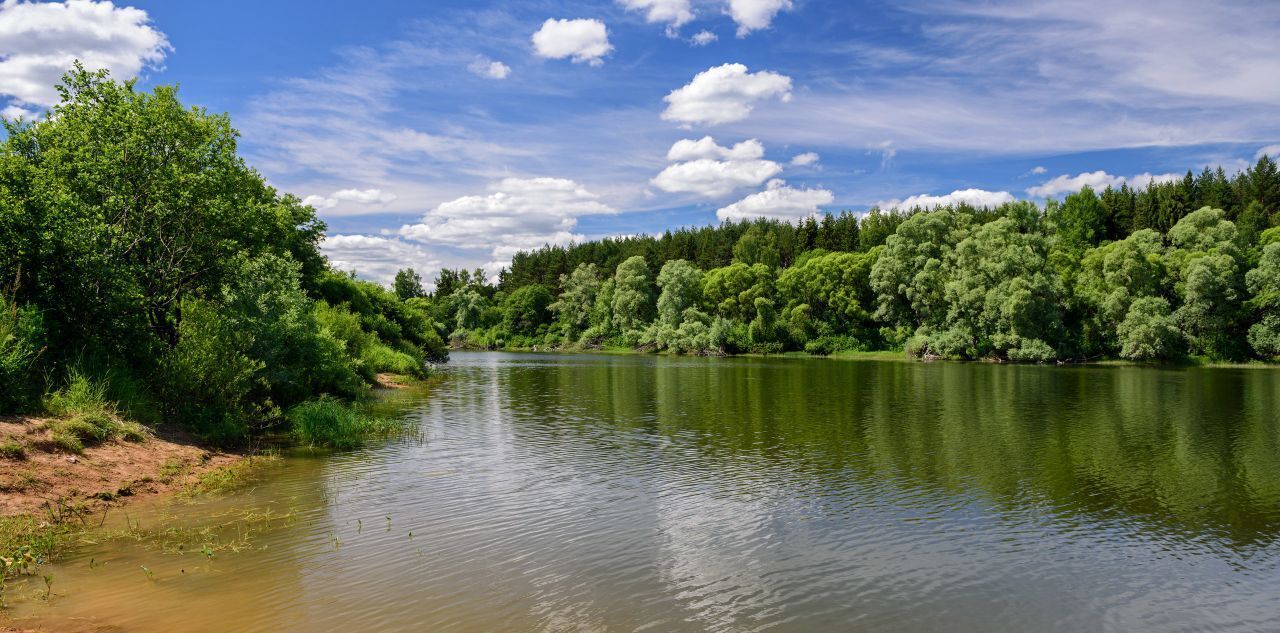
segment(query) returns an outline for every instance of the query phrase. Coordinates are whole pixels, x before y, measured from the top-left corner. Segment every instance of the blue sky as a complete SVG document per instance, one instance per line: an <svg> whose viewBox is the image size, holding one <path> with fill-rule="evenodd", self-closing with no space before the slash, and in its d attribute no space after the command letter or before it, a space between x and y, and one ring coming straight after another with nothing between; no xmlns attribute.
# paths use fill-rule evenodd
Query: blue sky
<svg viewBox="0 0 1280 633"><path fill-rule="evenodd" d="M407 264L432 275L439 266L501 267L517 249L584 238L642 232L758 215L795 219L810 213L961 199L983 202L1060 196L1080 186L1148 181L1211 165L1238 171L1280 139L1280 3L1102 2L820 2L816 0L634 0L503 2L116 2L31 3L0 1L0 106L10 115L43 111L56 67L75 57L151 84L179 82L184 100L230 114L243 135L242 154L276 186L312 201L331 228L325 249L336 263L382 281Z"/></svg>

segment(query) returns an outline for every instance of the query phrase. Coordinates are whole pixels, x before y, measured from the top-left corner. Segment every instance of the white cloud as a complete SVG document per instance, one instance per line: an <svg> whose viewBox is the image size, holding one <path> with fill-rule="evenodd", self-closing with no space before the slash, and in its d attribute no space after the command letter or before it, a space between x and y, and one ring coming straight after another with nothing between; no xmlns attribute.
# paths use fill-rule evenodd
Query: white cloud
<svg viewBox="0 0 1280 633"><path fill-rule="evenodd" d="M632 11L645 11L647 22L656 23L667 23L670 28L677 28L691 21L694 17L690 0L618 0L619 4Z"/></svg>
<svg viewBox="0 0 1280 633"><path fill-rule="evenodd" d="M899 209L908 210L916 208L925 209L934 209L940 207L952 206L963 203L975 207L995 207L1015 200L1014 196L1005 191L990 191L973 188L962 190L957 190L945 195L935 195L923 194L910 196L904 200L891 200L878 202L876 206L885 209Z"/></svg>
<svg viewBox="0 0 1280 633"><path fill-rule="evenodd" d="M680 140L673 144L667 154L667 159L672 162L687 161L708 158L717 158L735 160L746 160L763 158L764 152L764 146L756 139L751 139L736 144L728 148L719 146L711 136L705 136L699 140L685 139Z"/></svg>
<svg viewBox="0 0 1280 633"><path fill-rule="evenodd" d="M739 201L717 210L717 218L721 220L734 220L760 217L783 220L791 220L800 219L821 212L820 206L830 204L834 201L834 195L831 191L823 189L797 189L786 185L780 180L772 180L765 191L752 194Z"/></svg>
<svg viewBox="0 0 1280 633"><path fill-rule="evenodd" d="M12 120L20 118L31 120L37 119L42 114L35 110L29 109L16 105L10 105L0 110L0 116Z"/></svg>
<svg viewBox="0 0 1280 633"><path fill-rule="evenodd" d="M669 105L662 115L663 120L676 121L687 125L696 124L715 125L743 120L750 115L756 102L777 97L784 102L791 101L791 78L768 70L750 73L744 64L732 63L714 67L699 73L686 85L669 93L664 99Z"/></svg>
<svg viewBox="0 0 1280 633"><path fill-rule="evenodd" d="M706 46L718 40L717 34L705 29L693 35L690 39L690 43L696 46Z"/></svg>
<svg viewBox="0 0 1280 633"><path fill-rule="evenodd" d="M78 59L89 69L108 68L116 78L132 78L145 68L158 66L171 48L164 34L154 28L146 11L131 7L117 7L110 1L27 2L18 0L0 1L0 96L7 96L26 106L53 105L59 98L54 87L62 74Z"/></svg>
<svg viewBox="0 0 1280 633"><path fill-rule="evenodd" d="M502 62L482 59L479 59L468 66L468 70L479 76L488 78L501 80L509 76L511 72L511 68Z"/></svg>
<svg viewBox="0 0 1280 633"><path fill-rule="evenodd" d="M712 137L708 136L698 140L685 139L675 142L668 153L668 159L676 162L666 168L650 181L655 187L670 193L690 193L709 198L720 198L742 188L758 186L782 171L782 167L778 163L762 159L765 147L757 140L751 139L729 147L719 146Z"/></svg>
<svg viewBox="0 0 1280 633"><path fill-rule="evenodd" d="M339 270L355 270L359 276L385 284L389 284L400 269L410 267L427 279L441 266L442 262L420 245L412 244L399 239L364 235L335 235L326 237L320 244L320 249Z"/></svg>
<svg viewBox="0 0 1280 633"><path fill-rule="evenodd" d="M790 164L794 166L808 166L816 164L820 161L820 155L814 152L806 152L796 155L791 159Z"/></svg>
<svg viewBox="0 0 1280 633"><path fill-rule="evenodd" d="M603 65L603 57L613 49L608 40L608 30L602 21L594 19L548 19L531 38L536 54L544 58L555 59L571 58L574 63L586 62L593 66Z"/></svg>
<svg viewBox="0 0 1280 633"><path fill-rule="evenodd" d="M344 189L336 191L327 196L319 195L310 195L304 198L302 202L319 210L333 209L343 203L352 203L362 205L386 205L398 199L395 194L373 188L371 189Z"/></svg>
<svg viewBox="0 0 1280 633"><path fill-rule="evenodd" d="M1035 198L1044 198L1078 191L1087 186L1099 192L1109 186L1115 188L1127 183L1132 187L1144 188L1152 182L1167 182L1181 178L1179 174L1170 173L1162 174L1143 173L1127 178L1110 174L1102 170L1091 172L1083 172L1075 176L1060 175L1041 184L1027 189L1027 194Z"/></svg>
<svg viewBox="0 0 1280 633"><path fill-rule="evenodd" d="M1043 166L1036 166L1030 170L1030 173L1036 175L1041 175L1046 174L1048 170Z"/></svg>
<svg viewBox="0 0 1280 633"><path fill-rule="evenodd" d="M778 12L792 8L792 0L728 0L728 8L730 16L738 24L737 37L744 37L754 30L764 29L769 27Z"/></svg>
<svg viewBox="0 0 1280 633"><path fill-rule="evenodd" d="M466 249L486 249L495 260L509 260L517 251L539 247L545 244L563 244L583 238L574 232L579 216L612 214L616 212L583 186L569 179L541 177L537 178L506 178L492 185L490 194L465 196L441 204L424 215L419 223L400 227L399 235L413 241L451 246ZM498 266L503 261L489 262Z"/></svg>
<svg viewBox="0 0 1280 633"><path fill-rule="evenodd" d="M1266 155L1278 158L1280 158L1280 144L1270 145L1262 148L1257 151L1254 157L1255 161L1262 158L1262 156Z"/></svg>

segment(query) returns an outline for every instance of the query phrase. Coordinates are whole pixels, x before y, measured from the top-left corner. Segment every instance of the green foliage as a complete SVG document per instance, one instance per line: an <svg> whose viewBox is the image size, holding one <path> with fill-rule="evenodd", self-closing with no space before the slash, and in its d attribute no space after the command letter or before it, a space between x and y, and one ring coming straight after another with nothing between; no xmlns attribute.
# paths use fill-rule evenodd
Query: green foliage
<svg viewBox="0 0 1280 633"><path fill-rule="evenodd" d="M393 288L395 294L401 301L415 298L419 298L426 295L422 282L421 276L411 268L407 268L398 271L394 279Z"/></svg>
<svg viewBox="0 0 1280 633"><path fill-rule="evenodd" d="M339 449L349 449L361 446L371 437L387 435L399 429L399 423L390 419L367 416L359 413L349 406L331 399L320 399L297 405L289 411L288 418L292 434L300 443L311 446Z"/></svg>
<svg viewBox="0 0 1280 633"><path fill-rule="evenodd" d="M591 325L593 310L602 285L598 268L595 264L580 264L570 275L561 275L560 282L563 290L555 302L547 307L555 317L558 330L565 340L576 341Z"/></svg>
<svg viewBox="0 0 1280 633"><path fill-rule="evenodd" d="M38 313L30 308L19 308L11 294L0 292L0 413L12 412L29 404L33 394L32 370L41 351L42 325Z"/></svg>
<svg viewBox="0 0 1280 633"><path fill-rule="evenodd" d="M520 288L507 295L502 304L503 324L508 332L518 335L530 335L535 333L537 329L550 321L551 315L548 308L552 302L552 296L547 288L538 283Z"/></svg>
<svg viewBox="0 0 1280 633"><path fill-rule="evenodd" d="M1083 332L1085 346L1088 352L1115 353L1119 348L1117 328L1128 315L1132 304L1136 299L1158 296L1168 283L1162 239L1154 230L1142 229L1122 240L1091 249L1085 253L1076 280L1075 297L1085 308L1087 313Z"/></svg>
<svg viewBox="0 0 1280 633"><path fill-rule="evenodd" d="M29 405L44 375L63 376L66 367L86 368L47 399L47 406L68 416L55 432L71 448L98 440L101 417L179 421L216 442L242 442L251 428L270 422L288 407L321 394L360 398L379 369L421 374L426 364L448 358L434 305L426 300L415 271L402 270L396 292L330 269L317 247L326 227L299 198L274 191L237 153L237 134L227 117L182 105L171 85L145 92L76 65L59 86L62 99L45 119L31 124L6 123L0 147L0 277L15 283L0 299L0 412ZM140 428L123 425L110 436L141 437Z"/></svg>
<svg viewBox="0 0 1280 633"><path fill-rule="evenodd" d="M1252 297L1247 304L1254 315L1255 321L1248 331L1248 341L1253 350L1261 357L1270 359L1280 356L1280 242L1272 242L1265 246L1258 266L1247 273L1246 280L1248 291Z"/></svg>
<svg viewBox="0 0 1280 633"><path fill-rule="evenodd" d="M8 438L4 442L0 442L0 459L4 459L16 461L24 460L26 457L26 450L25 445L12 438Z"/></svg>
<svg viewBox="0 0 1280 633"><path fill-rule="evenodd" d="M642 257L636 256L628 259L619 265L615 273L612 297L612 320L613 326L627 344L635 344L642 338L645 327L652 319L654 311L653 288L652 276L647 265Z"/></svg>
<svg viewBox="0 0 1280 633"><path fill-rule="evenodd" d="M1117 334L1120 345L1120 356L1126 359L1144 361L1173 358L1180 355L1185 346L1183 336L1170 312L1168 301L1161 297L1143 296L1133 301L1123 321L1118 325Z"/></svg>

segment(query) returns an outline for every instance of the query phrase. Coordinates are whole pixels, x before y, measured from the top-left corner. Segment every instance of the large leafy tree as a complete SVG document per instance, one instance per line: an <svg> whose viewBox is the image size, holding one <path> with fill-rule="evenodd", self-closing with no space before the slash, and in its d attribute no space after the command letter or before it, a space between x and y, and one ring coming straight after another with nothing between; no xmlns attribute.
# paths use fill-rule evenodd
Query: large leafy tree
<svg viewBox="0 0 1280 633"><path fill-rule="evenodd" d="M207 294L231 274L236 255L278 254L300 262L304 281L310 282L325 266L315 246L325 227L295 197L279 195L236 154L237 134L226 116L182 106L173 87L163 86L146 93L135 89L133 82L112 82L104 71L90 72L79 66L63 77L61 100L45 121L33 124L6 123L8 138L0 150L0 214L5 217L1 260L7 271L19 271L18 297L45 307L55 355L70 355L92 350L134 357L156 342L171 348L178 343L183 298Z"/></svg>
<svg viewBox="0 0 1280 633"><path fill-rule="evenodd" d="M1158 296L1163 293L1167 282L1163 240L1154 230L1142 229L1122 240L1091 249L1084 254L1076 280L1075 296L1085 309L1084 338L1087 352L1114 353L1120 345L1117 328L1126 318L1134 301L1141 298Z"/></svg>

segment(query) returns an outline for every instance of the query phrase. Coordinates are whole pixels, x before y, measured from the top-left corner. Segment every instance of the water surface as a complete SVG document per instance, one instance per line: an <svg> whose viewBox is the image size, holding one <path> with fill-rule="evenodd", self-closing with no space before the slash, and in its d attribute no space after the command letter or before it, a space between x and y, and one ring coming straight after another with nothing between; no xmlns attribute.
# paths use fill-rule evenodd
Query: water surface
<svg viewBox="0 0 1280 633"><path fill-rule="evenodd" d="M69 630L107 625L114 631L923 631L1277 631L1280 619L1280 371L1217 369L1073 368L804 359L740 359L456 353L438 382L395 403L417 430L413 436L336 456L290 456L254 488L220 499L140 513L127 519L167 538L109 539L82 547L53 569L53 595L46 605L31 582L10 592L13 615ZM208 556L195 551L211 538L240 545Z"/></svg>

